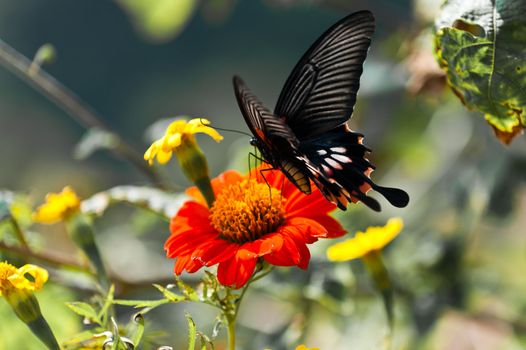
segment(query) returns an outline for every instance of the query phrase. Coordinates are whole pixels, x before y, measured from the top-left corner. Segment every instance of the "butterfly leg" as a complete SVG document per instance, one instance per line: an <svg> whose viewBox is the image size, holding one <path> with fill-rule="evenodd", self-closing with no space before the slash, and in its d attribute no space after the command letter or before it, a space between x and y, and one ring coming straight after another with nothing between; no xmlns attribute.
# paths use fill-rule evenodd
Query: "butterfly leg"
<svg viewBox="0 0 526 350"><path fill-rule="evenodd" d="M258 155L257 150L257 148L255 148L254 152L249 152L248 161L248 166L249 176L251 176L252 172L252 164L251 160L253 157L254 161L254 168L257 168L258 164L259 161L261 163L259 164L267 163L265 159Z"/></svg>

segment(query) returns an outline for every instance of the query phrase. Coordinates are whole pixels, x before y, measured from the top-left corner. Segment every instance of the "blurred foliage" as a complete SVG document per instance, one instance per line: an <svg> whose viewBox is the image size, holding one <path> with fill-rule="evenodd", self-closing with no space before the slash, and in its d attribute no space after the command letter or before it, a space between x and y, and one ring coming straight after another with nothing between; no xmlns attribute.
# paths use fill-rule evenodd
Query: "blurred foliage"
<svg viewBox="0 0 526 350"><path fill-rule="evenodd" d="M154 42L165 42L172 39L183 30L185 26L190 19L197 5L197 0L114 0L129 14L137 29L145 38Z"/></svg>
<svg viewBox="0 0 526 350"><path fill-rule="evenodd" d="M365 143L375 151L369 157L378 167L372 176L383 183L408 190L412 204L403 211L388 208L378 216L358 204L337 215L351 234L396 214L403 217L407 227L383 254L394 288L394 330L391 349L520 349L526 347L525 217L526 205L526 155L523 136L504 149L482 123L443 90L443 79L431 57L430 22L436 18L437 40L450 82L468 107L485 112L497 129L510 135L524 126L523 66L523 1L448 1L437 18L438 0L349 2L345 1L316 1L303 5L296 1L160 1L118 0L147 40L166 44L158 47L135 42L119 20L121 13L96 2L68 3L68 16L56 14L65 4L57 0L48 3L0 1L0 37L9 37L27 52L35 52L42 42L53 41L62 60L53 66L54 73L107 113L107 120L138 138L155 119L181 113L208 117L216 126L241 130L243 123L230 88L230 76L238 71L261 83L262 99L271 101L305 46L328 24L361 6L374 8L378 27L365 68L355 114L350 122L352 128L365 134ZM73 164L70 153L81 134L63 116L2 71L0 75L0 126L3 170L0 197L0 258L19 263L33 260L49 267L53 283L37 294L46 318L66 348L78 348L78 344L125 338L141 339L145 350L166 344L185 349L188 335L200 346L213 340L217 349L224 347L225 334L211 307L173 301L203 297L197 282L203 275L184 275L186 295L163 286L173 282L172 263L165 259L162 247L168 233L167 220L185 199L181 193L151 188L123 163L92 152L113 144L103 133L88 134L76 151L89 158ZM324 259L327 242L314 245L309 270L279 268L253 286L240 309L238 340L240 349L292 349L294 344L304 343L322 349L381 349L387 342L389 332L380 297L361 262L331 264ZM61 226L46 228L33 224L30 213L43 193L73 182L86 195L81 209L94 217L97 239L116 285L113 316L93 323L109 298L95 295L92 278ZM220 147L204 142L202 146L216 173L232 166L247 169L248 138L230 139ZM18 323L4 302L0 300L0 349L42 348L23 324ZM11 218L22 228L33 255L26 256ZM194 19L199 6L205 19L214 19L214 26ZM167 168L172 185L180 180L179 170ZM42 257L62 258L68 266L42 261ZM73 304L77 315L64 305L78 299L85 304ZM493 31L494 11L502 15ZM81 328L83 318L91 313L92 320ZM410 77L418 77L414 86L406 85ZM9 20L27 14L29 21Z"/></svg>
<svg viewBox="0 0 526 350"><path fill-rule="evenodd" d="M436 23L436 46L438 61L447 74L448 81L455 93L466 107L485 113L485 118L495 130L497 137L505 143L509 143L515 135L520 134L526 125L526 96L523 91L526 80L526 68L524 58L524 42L526 38L526 20L523 15L526 10L526 2L522 0L510 0L497 2L490 0L468 2L461 0L447 0Z"/></svg>

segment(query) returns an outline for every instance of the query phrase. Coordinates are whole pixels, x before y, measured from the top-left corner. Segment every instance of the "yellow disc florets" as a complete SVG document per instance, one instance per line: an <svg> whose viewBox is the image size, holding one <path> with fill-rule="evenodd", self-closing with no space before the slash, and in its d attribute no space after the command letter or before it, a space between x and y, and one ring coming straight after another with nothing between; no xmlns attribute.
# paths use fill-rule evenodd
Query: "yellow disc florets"
<svg viewBox="0 0 526 350"><path fill-rule="evenodd" d="M253 178L228 186L218 194L213 206L210 210L210 218L212 226L218 231L221 238L237 243L243 243L253 241L269 233L274 232L284 222L284 212L283 207L284 199L279 190L257 182Z"/></svg>

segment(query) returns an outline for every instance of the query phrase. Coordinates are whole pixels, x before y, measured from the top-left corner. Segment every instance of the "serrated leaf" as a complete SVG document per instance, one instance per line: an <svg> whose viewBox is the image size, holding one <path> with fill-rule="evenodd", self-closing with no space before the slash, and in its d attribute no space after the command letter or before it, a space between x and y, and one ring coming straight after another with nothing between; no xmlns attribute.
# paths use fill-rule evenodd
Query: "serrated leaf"
<svg viewBox="0 0 526 350"><path fill-rule="evenodd" d="M180 278L176 278L176 282L179 289L185 296L187 300L194 301L200 301L199 296L196 290L186 283L181 280Z"/></svg>
<svg viewBox="0 0 526 350"><path fill-rule="evenodd" d="M184 296L178 295L166 288L157 284L154 284L154 287L161 291L165 297L165 298L171 302L179 302L187 300Z"/></svg>
<svg viewBox="0 0 526 350"><path fill-rule="evenodd" d="M120 142L118 136L106 130L99 128L91 128L85 133L75 147L73 153L75 159L79 159L81 160L86 159L94 153L99 150L108 150L116 149Z"/></svg>
<svg viewBox="0 0 526 350"><path fill-rule="evenodd" d="M84 213L92 215L102 215L111 203L126 203L152 211L164 217L168 220L177 213L180 208L188 198L186 195L179 193L168 193L156 188L141 186L117 186L105 191L100 192L81 202L81 209Z"/></svg>
<svg viewBox="0 0 526 350"><path fill-rule="evenodd" d="M165 299L162 299L158 300L114 300L113 303L117 305L120 305L131 306L135 308L154 308L161 305L162 305L172 301L170 300Z"/></svg>
<svg viewBox="0 0 526 350"><path fill-rule="evenodd" d="M186 313L185 312L185 316L188 324L188 350L195 350L196 339L197 333L197 327L190 314Z"/></svg>
<svg viewBox="0 0 526 350"><path fill-rule="evenodd" d="M97 313L94 308L90 305L84 302L69 302L65 304L69 308L74 312L79 315L90 321L91 323L95 323L101 325L101 321L98 316Z"/></svg>
<svg viewBox="0 0 526 350"><path fill-rule="evenodd" d="M439 63L446 72L449 83L455 93L468 108L483 112L487 121L491 124L500 140L507 143L526 127L526 63L524 57L524 43L526 39L526 1L520 0L499 1L489 0L466 1L462 0L449 0L444 5L436 24L436 47Z"/></svg>

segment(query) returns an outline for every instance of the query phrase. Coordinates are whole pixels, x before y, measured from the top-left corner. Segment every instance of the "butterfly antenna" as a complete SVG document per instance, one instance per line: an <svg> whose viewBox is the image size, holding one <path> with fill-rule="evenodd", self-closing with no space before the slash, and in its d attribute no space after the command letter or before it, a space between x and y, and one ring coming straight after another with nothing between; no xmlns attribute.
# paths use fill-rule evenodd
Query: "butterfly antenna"
<svg viewBox="0 0 526 350"><path fill-rule="evenodd" d="M251 134L241 131L233 129L222 128L214 126L212 126L203 122L203 118L199 118L200 121L202 125L211 127L212 128L219 131L231 132L240 134L251 137L251 138L253 137Z"/></svg>

